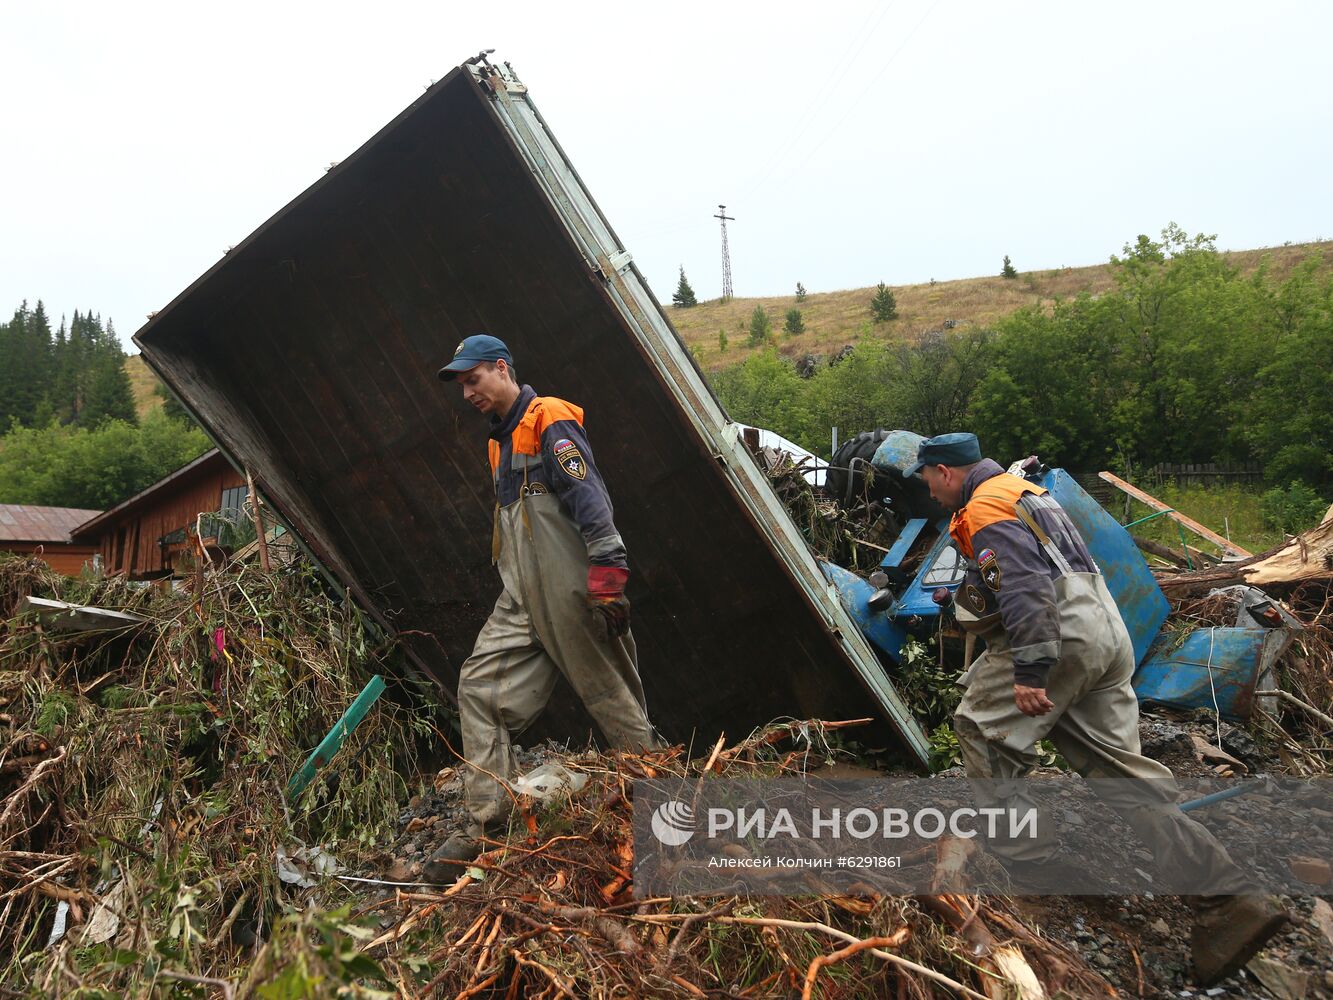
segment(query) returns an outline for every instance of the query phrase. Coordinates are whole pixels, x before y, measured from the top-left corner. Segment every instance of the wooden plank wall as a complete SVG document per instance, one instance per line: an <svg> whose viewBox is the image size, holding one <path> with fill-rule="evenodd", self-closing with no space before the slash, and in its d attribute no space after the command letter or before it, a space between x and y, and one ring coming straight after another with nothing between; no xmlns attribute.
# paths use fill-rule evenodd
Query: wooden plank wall
<svg viewBox="0 0 1333 1000"><path fill-rule="evenodd" d="M626 326L601 279L577 249L471 79L455 71L400 120L267 224L135 336L136 342L232 455L252 469L259 487L325 564L396 629L415 631L415 648L448 695L502 585L490 561L494 494L485 465L487 423L435 374L466 335L483 329L507 339L521 380L585 408L588 432L630 554L634 631L650 713L670 739L705 741L747 730L778 716L856 718L870 714L869 701L835 635L806 597L665 384L666 376ZM592 724L573 696L560 695L547 711L545 735L584 739Z"/></svg>
<svg viewBox="0 0 1333 1000"><path fill-rule="evenodd" d="M141 578L162 573L170 567L158 540L163 536L194 523L198 514L215 512L220 508L222 490L245 484L245 478L228 465L223 464L173 488L166 488L146 505L127 512L126 516L109 524L101 534L100 547L105 569L108 574L123 572L132 578ZM175 546L172 551L178 551L182 546Z"/></svg>
<svg viewBox="0 0 1333 1000"><path fill-rule="evenodd" d="M32 554L41 548L41 558L53 571L70 576L77 576L81 571L85 563L90 562L97 551L96 546L53 543L43 543L39 546L35 543L12 542L3 544L0 549L22 555Z"/></svg>

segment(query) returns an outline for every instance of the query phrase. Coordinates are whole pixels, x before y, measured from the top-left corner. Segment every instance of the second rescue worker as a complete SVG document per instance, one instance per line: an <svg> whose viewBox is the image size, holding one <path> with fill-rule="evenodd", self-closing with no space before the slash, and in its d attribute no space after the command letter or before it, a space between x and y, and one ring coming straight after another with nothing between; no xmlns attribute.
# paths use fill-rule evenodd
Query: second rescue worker
<svg viewBox="0 0 1333 1000"><path fill-rule="evenodd" d="M504 588L460 672L458 699L464 753L466 805L472 821L470 830L451 836L426 866L426 876L435 882L454 877L480 851L478 836L504 826L512 803L504 783L517 775L511 737L533 723L547 704L559 676L563 675L606 737L615 747L653 747L658 741L647 717L625 589L629 576L625 546L613 522L613 508L584 431L582 409L559 398L538 396L530 386L518 384L508 346L495 337L482 334L465 338L438 376L460 384L464 400L490 419L489 463L496 493L492 551Z"/></svg>
<svg viewBox="0 0 1333 1000"><path fill-rule="evenodd" d="M937 502L954 513L949 530L958 550L968 561L968 572L954 599L958 622L986 639L986 649L959 679L965 690L953 719L966 771L982 798L1005 795L1011 805L1026 798L1021 781L1036 766L1036 742L1048 736L1075 771L1092 782L1092 789L1117 810L1153 852L1160 871L1198 893L1192 943L1197 982L1209 986L1238 969L1290 920L1272 900L1252 893L1251 884L1212 834L1177 807L1178 791L1170 769L1140 753L1138 702L1131 683L1136 663L1132 642L1104 579L1068 514L1043 489L983 458L975 435L955 432L923 441L908 476L919 472ZM1053 829L1039 816L1038 838L989 844L1009 864L1052 872L1061 868ZM1088 867L1092 859L1078 859L1073 867Z"/></svg>

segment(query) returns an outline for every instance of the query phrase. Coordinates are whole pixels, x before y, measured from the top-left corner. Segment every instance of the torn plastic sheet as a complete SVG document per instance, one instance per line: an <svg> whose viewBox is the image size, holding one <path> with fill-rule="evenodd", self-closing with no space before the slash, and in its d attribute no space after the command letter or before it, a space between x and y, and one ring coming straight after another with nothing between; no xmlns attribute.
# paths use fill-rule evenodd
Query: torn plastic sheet
<svg viewBox="0 0 1333 1000"><path fill-rule="evenodd" d="M64 936L66 932L68 915L70 908L69 902L65 900L59 900L52 928L47 943L48 948L59 942Z"/></svg>
<svg viewBox="0 0 1333 1000"><path fill-rule="evenodd" d="M304 888L316 886L322 878L337 874L341 867L336 859L320 846L309 848L302 845L289 854L285 847L279 846L276 852L275 861L277 873L281 881Z"/></svg>
<svg viewBox="0 0 1333 1000"><path fill-rule="evenodd" d="M587 782L588 778L586 774L572 771L555 761L543 764L512 782L512 787L515 792L531 796L540 801L548 800L564 790L573 795L581 790Z"/></svg>

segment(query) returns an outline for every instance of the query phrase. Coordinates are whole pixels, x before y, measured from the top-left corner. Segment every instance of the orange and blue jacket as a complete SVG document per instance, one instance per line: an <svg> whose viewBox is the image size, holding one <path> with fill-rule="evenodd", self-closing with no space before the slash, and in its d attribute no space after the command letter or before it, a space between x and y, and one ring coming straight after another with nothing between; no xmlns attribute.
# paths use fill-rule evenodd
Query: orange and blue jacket
<svg viewBox="0 0 1333 1000"><path fill-rule="evenodd" d="M962 506L952 519L950 531L958 550L968 561L968 572L955 598L980 618L997 610L1012 651L1016 684L1044 688L1051 669L1060 658L1061 635L1054 583L1065 571L1048 557L1034 533L1018 516L1015 505L1027 493L1040 499L1031 504L1031 515L1062 555L1073 573L1099 572L1081 536L1064 510L1040 487L1003 471L997 463L987 458L973 467L963 483Z"/></svg>
<svg viewBox="0 0 1333 1000"><path fill-rule="evenodd" d="M538 397L530 386L524 385L516 402L503 420L493 417L488 451L498 504L502 509L529 496L555 493L564 512L578 528L586 544L590 564L627 568L625 546L613 522L613 507L583 427L583 409L556 397Z"/></svg>

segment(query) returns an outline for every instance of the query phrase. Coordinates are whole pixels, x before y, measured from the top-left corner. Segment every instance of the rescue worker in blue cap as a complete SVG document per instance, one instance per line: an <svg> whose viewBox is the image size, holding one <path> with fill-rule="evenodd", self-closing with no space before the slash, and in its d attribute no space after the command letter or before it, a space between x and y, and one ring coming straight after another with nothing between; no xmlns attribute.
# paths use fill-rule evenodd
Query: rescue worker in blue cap
<svg viewBox="0 0 1333 1000"><path fill-rule="evenodd" d="M559 398L538 396L530 386L518 384L508 346L493 336L478 334L464 339L438 376L461 387L463 400L490 419L489 461L496 494L491 554L504 587L460 672L458 700L465 766L464 783L470 827L451 836L425 866L429 881L453 879L480 851L479 837L506 825L512 802L506 783L517 775L512 736L530 726L545 708L559 676L564 676L611 744L628 749L660 745L647 716L625 590L629 577L625 545L613 522L613 507L583 426L583 409Z"/></svg>
<svg viewBox="0 0 1333 1000"><path fill-rule="evenodd" d="M1213 835L1177 807L1178 790L1170 769L1140 753L1138 704L1131 682L1136 663L1132 642L1107 585L1074 523L1046 490L984 458L975 434L951 432L922 441L908 475L920 474L934 499L953 514L949 532L969 569L954 598L955 614L962 626L985 638L986 648L958 681L966 689L953 719L967 773L986 805L1036 807L1019 782L1035 768L1037 741L1049 737L1070 765L1085 778L1122 779L1091 784L1153 850L1160 870L1183 886L1200 886L1192 941L1197 981L1209 986L1236 971L1290 920L1273 900L1259 895ZM1059 871L1058 845L1048 818L1040 817L1036 838L992 842L990 847L1016 869Z"/></svg>

